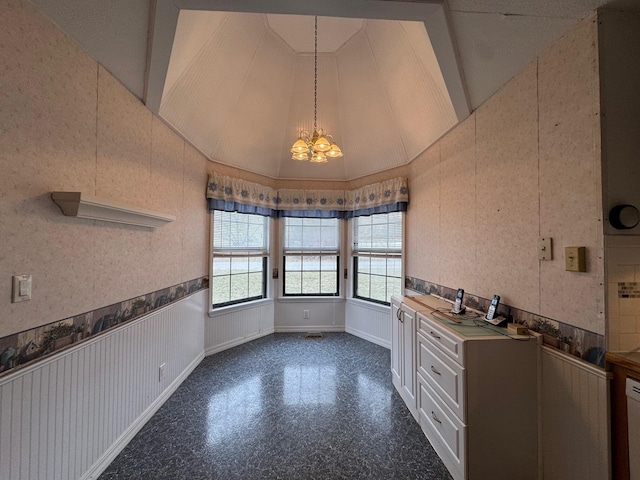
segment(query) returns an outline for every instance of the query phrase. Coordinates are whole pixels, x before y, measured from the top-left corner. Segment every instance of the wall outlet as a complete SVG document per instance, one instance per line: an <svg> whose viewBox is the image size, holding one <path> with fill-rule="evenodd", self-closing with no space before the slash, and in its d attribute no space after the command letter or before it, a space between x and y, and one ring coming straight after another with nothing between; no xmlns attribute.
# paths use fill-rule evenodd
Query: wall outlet
<svg viewBox="0 0 640 480"><path fill-rule="evenodd" d="M310 317L310 311L308 310L304 310L303 313L303 318L305 319L309 319Z"/></svg>
<svg viewBox="0 0 640 480"><path fill-rule="evenodd" d="M164 379L165 375L165 371L166 363L164 363L159 366L159 368L158 381L160 382Z"/></svg>

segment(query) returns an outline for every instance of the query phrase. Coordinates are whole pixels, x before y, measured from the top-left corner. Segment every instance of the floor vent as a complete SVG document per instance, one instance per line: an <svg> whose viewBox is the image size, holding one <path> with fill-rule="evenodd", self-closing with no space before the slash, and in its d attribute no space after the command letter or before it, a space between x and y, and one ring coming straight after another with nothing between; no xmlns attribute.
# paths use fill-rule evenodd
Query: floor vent
<svg viewBox="0 0 640 480"><path fill-rule="evenodd" d="M324 336L322 332L308 332L305 334L305 338L312 339L320 339L324 338Z"/></svg>

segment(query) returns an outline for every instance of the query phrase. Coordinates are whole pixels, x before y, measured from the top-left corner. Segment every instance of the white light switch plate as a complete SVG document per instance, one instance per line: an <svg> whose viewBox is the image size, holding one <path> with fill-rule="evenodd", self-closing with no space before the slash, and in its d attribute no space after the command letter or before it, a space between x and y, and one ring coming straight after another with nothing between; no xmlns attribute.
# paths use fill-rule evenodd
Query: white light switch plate
<svg viewBox="0 0 640 480"><path fill-rule="evenodd" d="M17 275L12 277L13 282L12 295L12 303L16 303L31 300L32 280L32 275Z"/></svg>

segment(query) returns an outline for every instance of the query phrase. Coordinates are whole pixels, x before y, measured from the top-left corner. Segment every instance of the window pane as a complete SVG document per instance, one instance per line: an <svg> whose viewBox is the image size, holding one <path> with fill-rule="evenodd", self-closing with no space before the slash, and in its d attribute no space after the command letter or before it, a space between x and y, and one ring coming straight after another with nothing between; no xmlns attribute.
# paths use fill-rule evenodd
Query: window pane
<svg viewBox="0 0 640 480"><path fill-rule="evenodd" d="M302 274L298 270L293 272L286 272L285 283L285 294L298 294L302 293Z"/></svg>
<svg viewBox="0 0 640 480"><path fill-rule="evenodd" d="M218 277L213 277L212 282L212 294L213 298L212 303L215 304L221 303L225 303L230 301L230 280L229 276L222 276Z"/></svg>
<svg viewBox="0 0 640 480"><path fill-rule="evenodd" d="M401 286L401 278L399 278L387 277L387 294L389 299L392 295L401 295L402 291Z"/></svg>
<svg viewBox="0 0 640 480"><path fill-rule="evenodd" d="M249 290L248 297L255 297L263 295L263 276L262 272L257 272L255 273L251 273L248 275L249 279L249 284L248 288Z"/></svg>
<svg viewBox="0 0 640 480"><path fill-rule="evenodd" d="M292 255L293 256L289 256L285 257L285 270L288 271L298 271L298 272L302 270L302 256Z"/></svg>
<svg viewBox="0 0 640 480"><path fill-rule="evenodd" d="M338 290L337 283L337 274L334 270L333 272L321 272L321 284L320 293L327 294L334 294Z"/></svg>
<svg viewBox="0 0 640 480"><path fill-rule="evenodd" d="M248 257L235 257L231 259L231 273L233 274L246 273L248 270Z"/></svg>
<svg viewBox="0 0 640 480"><path fill-rule="evenodd" d="M324 271L334 271L334 273L337 269L337 263L338 257L334 255L328 256L330 255L323 255L321 258L321 269Z"/></svg>
<svg viewBox="0 0 640 480"><path fill-rule="evenodd" d="M213 262L213 276L224 275L229 275L231 272L231 259L227 257L214 257Z"/></svg>
<svg viewBox="0 0 640 480"><path fill-rule="evenodd" d="M303 270L306 272L312 271L316 271L316 272L320 270L320 258L321 257L313 255L315 256L304 256L303 259Z"/></svg>
<svg viewBox="0 0 640 480"><path fill-rule="evenodd" d="M249 257L248 262L248 271L251 272L257 272L261 273L263 269L263 258L261 257Z"/></svg>
<svg viewBox="0 0 640 480"><path fill-rule="evenodd" d="M250 298L263 297L265 293L264 272L267 255L269 218L258 215L214 211L213 216L213 234L212 297L214 307L243 301ZM253 252L259 256L244 255L244 252Z"/></svg>
<svg viewBox="0 0 640 480"><path fill-rule="evenodd" d="M373 275L370 278L371 285L370 298L380 301L386 302L388 301L386 293L386 277Z"/></svg>
<svg viewBox="0 0 640 480"><path fill-rule="evenodd" d="M240 274L238 275L231 275L231 293L230 297L231 301L249 297L248 290L248 274Z"/></svg>
<svg viewBox="0 0 640 480"><path fill-rule="evenodd" d="M398 277L398 279L401 275L401 264L402 266L401 258L397 257L392 257L387 259L387 273L389 276Z"/></svg>
<svg viewBox="0 0 640 480"><path fill-rule="evenodd" d="M358 268L358 272L369 273L370 273L371 269L371 261L370 257L365 257L360 256L358 259L357 264Z"/></svg>
<svg viewBox="0 0 640 480"><path fill-rule="evenodd" d="M387 259L383 257L372 257L371 260L371 273L377 275L386 275L386 263Z"/></svg>
<svg viewBox="0 0 640 480"><path fill-rule="evenodd" d="M353 220L353 232L354 240L353 251L355 260L354 295L360 298L388 304L392 294L401 294L402 290L402 259L400 255L402 248L402 212L394 212L387 214L377 214L366 217L358 217Z"/></svg>
<svg viewBox="0 0 640 480"><path fill-rule="evenodd" d="M285 218L285 234L284 243L285 265L284 286L285 295L315 295L338 294L337 274L339 242L339 226L338 219L327 219L309 218L295 219ZM310 253L306 255L296 255L295 252L306 252ZM303 272L299 275L293 275L298 272ZM318 252L324 252L320 256Z"/></svg>
<svg viewBox="0 0 640 480"><path fill-rule="evenodd" d="M370 277L368 274L364 274L358 273L357 276L357 290L354 295L369 298L370 296Z"/></svg>
<svg viewBox="0 0 640 480"><path fill-rule="evenodd" d="M302 294L315 294L320 293L320 271L311 271L313 272L304 271L302 274Z"/></svg>

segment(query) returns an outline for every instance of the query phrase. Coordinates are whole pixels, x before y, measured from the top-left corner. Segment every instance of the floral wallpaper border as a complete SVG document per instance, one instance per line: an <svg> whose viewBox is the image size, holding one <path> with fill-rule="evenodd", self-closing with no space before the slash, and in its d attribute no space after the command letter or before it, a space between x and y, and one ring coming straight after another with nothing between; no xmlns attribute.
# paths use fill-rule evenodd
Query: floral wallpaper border
<svg viewBox="0 0 640 480"><path fill-rule="evenodd" d="M531 330L542 334L544 345L552 347L582 359L597 366L604 368L606 347L604 336L559 321L522 310L503 304L499 304L498 313L511 321L525 325ZM424 294L435 294L451 300L455 298L457 290L417 278L406 276L405 281L405 288ZM468 307L482 311L487 311L491 300L465 292L464 303Z"/></svg>
<svg viewBox="0 0 640 480"><path fill-rule="evenodd" d="M54 353L58 352L78 343L123 325L152 311L209 287L209 277L202 277L162 289L94 310L18 333L0 338L0 377L18 369L34 363Z"/></svg>

